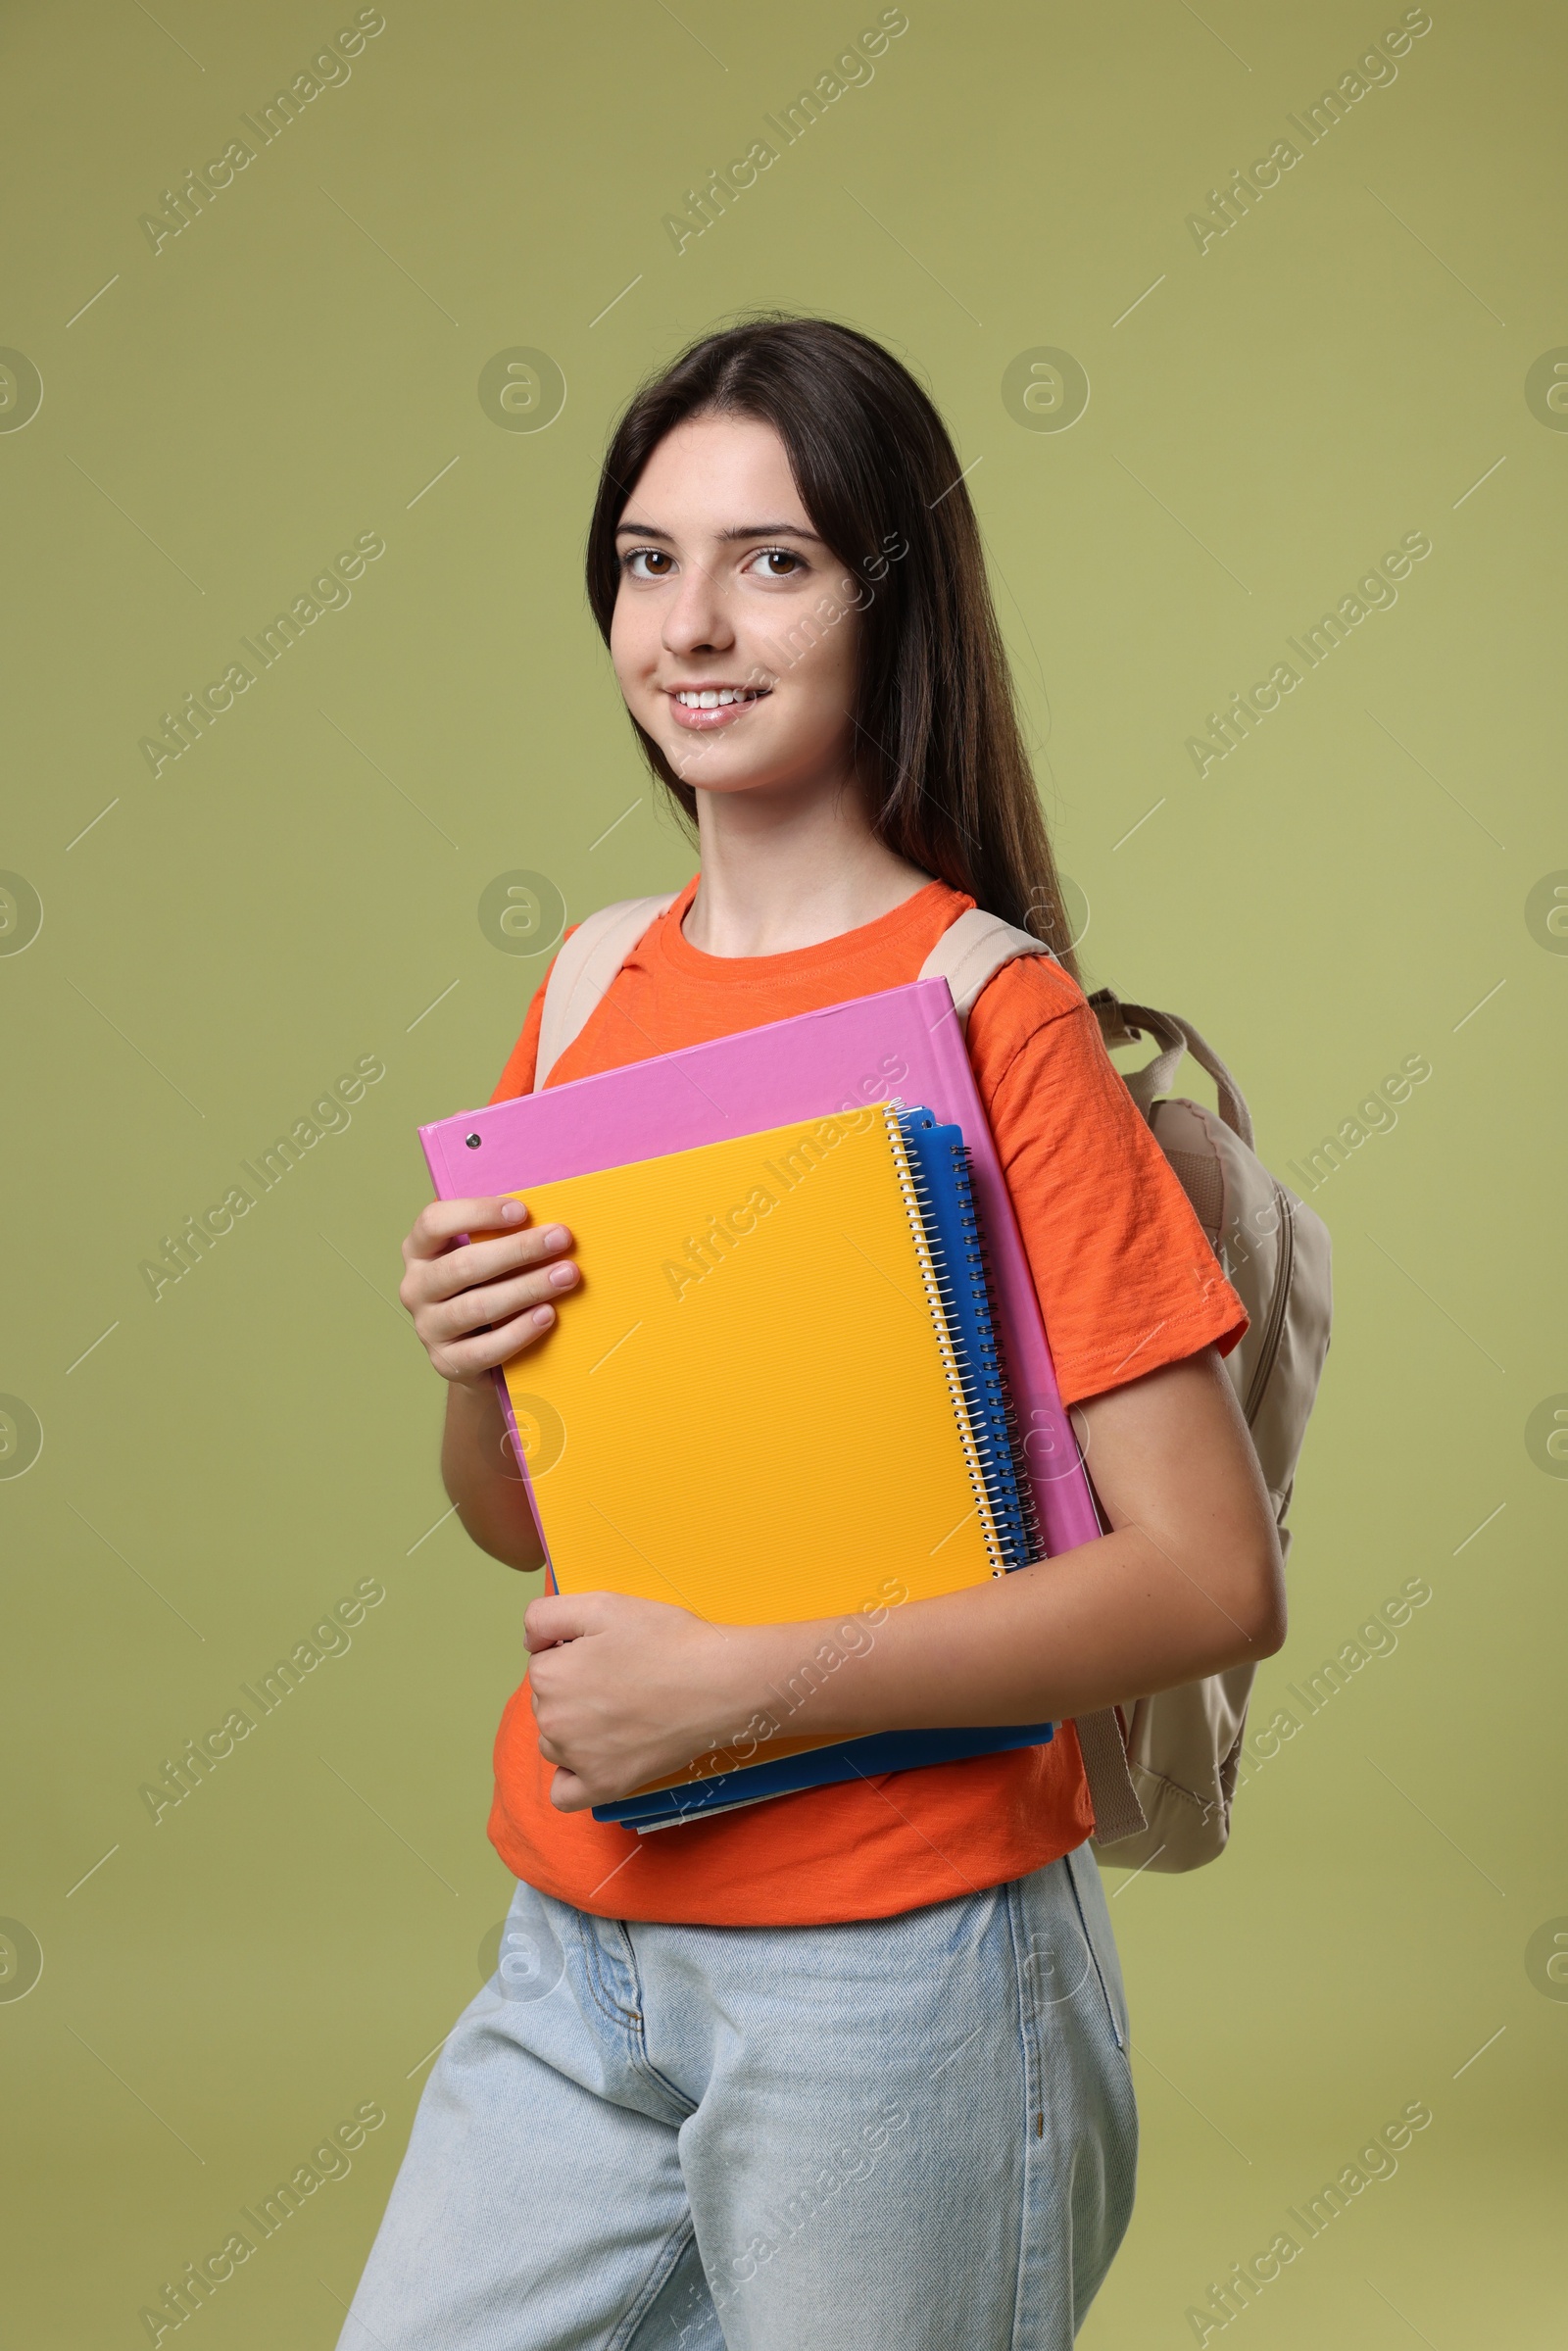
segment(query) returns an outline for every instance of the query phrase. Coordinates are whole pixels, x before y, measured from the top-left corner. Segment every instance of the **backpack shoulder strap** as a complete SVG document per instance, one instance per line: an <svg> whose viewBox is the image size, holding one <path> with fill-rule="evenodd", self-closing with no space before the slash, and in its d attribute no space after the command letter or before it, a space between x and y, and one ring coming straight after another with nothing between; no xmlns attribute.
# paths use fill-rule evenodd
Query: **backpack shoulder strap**
<svg viewBox="0 0 1568 2351"><path fill-rule="evenodd" d="M1097 1845L1109 1845L1141 1833L1148 1828L1148 1820L1130 1772L1119 1711L1112 1706L1074 1721L1095 1817L1092 1838Z"/></svg>
<svg viewBox="0 0 1568 2351"><path fill-rule="evenodd" d="M977 907L965 912L942 934L921 968L920 979L947 978L961 1028L966 1026L968 1015L983 989L1002 967L1017 957L1029 955L1053 955L1053 951L1034 935Z"/></svg>
<svg viewBox="0 0 1568 2351"><path fill-rule="evenodd" d="M678 892L662 896L616 902L585 917L557 955L547 983L533 1091L540 1091L556 1062L584 1027L628 955L656 920L673 904Z"/></svg>
<svg viewBox="0 0 1568 2351"><path fill-rule="evenodd" d="M1019 956L1054 953L1043 941L994 915L975 907L962 915L942 935L922 968L920 978L947 978L960 1026L964 1026L975 1002L997 972ZM1104 1846L1141 1832L1148 1824L1128 1768L1122 1726L1113 1707L1075 1720L1075 1727L1095 1815L1094 1842Z"/></svg>

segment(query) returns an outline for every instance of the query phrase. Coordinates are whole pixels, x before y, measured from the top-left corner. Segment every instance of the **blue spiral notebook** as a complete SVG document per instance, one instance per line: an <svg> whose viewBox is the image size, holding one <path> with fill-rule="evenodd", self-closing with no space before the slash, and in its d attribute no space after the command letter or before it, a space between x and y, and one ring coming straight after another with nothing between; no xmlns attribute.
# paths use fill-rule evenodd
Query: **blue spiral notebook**
<svg viewBox="0 0 1568 2351"><path fill-rule="evenodd" d="M900 1109L898 1119L952 1352L957 1366L1004 1569L1010 1571L1042 1556L1045 1549L1022 1463L1018 1434L996 1334L986 1258L961 1129L939 1124L927 1108ZM594 1809L594 1818L647 1832L671 1827L808 1788L1047 1743L1054 1736L1051 1724L886 1732L754 1762L698 1780L645 1791Z"/></svg>

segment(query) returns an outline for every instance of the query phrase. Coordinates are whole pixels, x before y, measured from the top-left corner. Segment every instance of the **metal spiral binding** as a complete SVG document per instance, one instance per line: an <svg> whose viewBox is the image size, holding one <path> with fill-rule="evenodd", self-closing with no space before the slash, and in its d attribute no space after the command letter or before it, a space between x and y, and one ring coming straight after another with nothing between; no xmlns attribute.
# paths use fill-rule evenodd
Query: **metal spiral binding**
<svg viewBox="0 0 1568 2351"><path fill-rule="evenodd" d="M1017 1499L1018 1534L1022 1548L1016 1566L1045 1556L1044 1535L1029 1474L1014 1399L997 1334L996 1288L984 1230L974 1200L971 1154L966 1144L960 1141L955 1151L963 1223L969 1246L965 1251L969 1281L986 1298L992 1335L992 1345L986 1382L996 1408L1000 1410Z"/></svg>
<svg viewBox="0 0 1568 2351"><path fill-rule="evenodd" d="M993 1576L1005 1574L1009 1547L998 1527L986 1471L995 1454L986 1432L977 1432L970 1411L967 1350L956 1336L944 1297L945 1270L939 1274L934 1248L924 1212L928 1198L923 1182L911 1165L897 1111L884 1104L884 1121L909 1221L931 1316Z"/></svg>
<svg viewBox="0 0 1568 2351"><path fill-rule="evenodd" d="M932 1233L933 1257L944 1288L944 1301L957 1320L956 1297L958 1286L984 1305L983 1342L977 1362L962 1356L969 1380L971 1418L981 1421L983 1449L991 1479L993 1509L1010 1569L1043 1555L1032 1494L1020 1464L1016 1418L997 1341L995 1307L970 1176L969 1155L960 1139L947 1145L955 1180L954 1193L961 1243L962 1267L948 1266L946 1245L939 1233Z"/></svg>

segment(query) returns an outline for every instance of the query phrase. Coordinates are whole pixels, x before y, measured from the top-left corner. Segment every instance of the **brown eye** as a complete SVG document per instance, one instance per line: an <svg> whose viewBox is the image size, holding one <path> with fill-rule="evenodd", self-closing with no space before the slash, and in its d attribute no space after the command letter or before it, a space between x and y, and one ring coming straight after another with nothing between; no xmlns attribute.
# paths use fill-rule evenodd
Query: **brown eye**
<svg viewBox="0 0 1568 2351"><path fill-rule="evenodd" d="M767 549L759 557L765 576L776 578L791 578L802 567L801 559L791 551L780 549Z"/></svg>
<svg viewBox="0 0 1568 2351"><path fill-rule="evenodd" d="M622 559L622 568L629 575L636 578L662 578L668 576L674 565L674 560L666 551L645 548L628 551Z"/></svg>

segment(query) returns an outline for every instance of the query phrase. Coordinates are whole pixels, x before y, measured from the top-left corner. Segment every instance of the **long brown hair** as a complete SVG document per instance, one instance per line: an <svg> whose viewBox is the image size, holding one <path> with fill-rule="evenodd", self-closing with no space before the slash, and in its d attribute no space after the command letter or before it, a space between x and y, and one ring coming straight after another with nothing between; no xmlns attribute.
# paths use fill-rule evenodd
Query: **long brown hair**
<svg viewBox="0 0 1568 2351"><path fill-rule="evenodd" d="M734 414L772 424L785 446L805 508L836 559L870 596L860 607L861 650L853 720L876 836L904 858L1047 942L1077 976L1056 870L1018 720L1013 686L990 592L978 525L952 441L932 402L902 364L869 336L821 318L770 314L699 340L636 393L616 426L605 460L587 544L588 602L608 645L620 577L614 530L654 450L676 425L701 413ZM645 758L692 822L697 797L639 724Z"/></svg>

